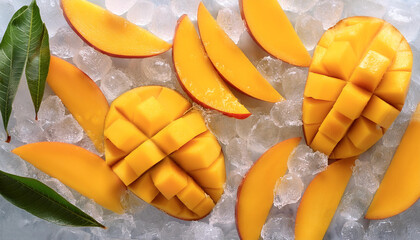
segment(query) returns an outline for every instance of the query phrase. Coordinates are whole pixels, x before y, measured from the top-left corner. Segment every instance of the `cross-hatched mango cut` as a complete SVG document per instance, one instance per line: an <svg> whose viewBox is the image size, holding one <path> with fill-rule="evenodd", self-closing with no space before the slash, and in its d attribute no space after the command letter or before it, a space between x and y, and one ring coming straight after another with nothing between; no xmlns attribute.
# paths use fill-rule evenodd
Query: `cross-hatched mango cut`
<svg viewBox="0 0 420 240"><path fill-rule="evenodd" d="M305 89L302 111L303 127L306 143L315 150L325 153L332 159L342 159L356 156L364 152L379 140L397 117L404 104L410 82L413 60L413 55L409 45L399 31L390 24L380 19L369 17L351 17L342 20L324 34L316 47L310 68Z"/></svg>
<svg viewBox="0 0 420 240"><path fill-rule="evenodd" d="M191 104L178 93L165 87L155 86L135 88L123 94L112 103L105 121L105 157L107 163L121 180L135 195L172 216L186 220L197 220L209 214L223 193L223 187L226 178L224 158L220 145L215 137L207 128L203 118L199 112L191 108Z"/></svg>

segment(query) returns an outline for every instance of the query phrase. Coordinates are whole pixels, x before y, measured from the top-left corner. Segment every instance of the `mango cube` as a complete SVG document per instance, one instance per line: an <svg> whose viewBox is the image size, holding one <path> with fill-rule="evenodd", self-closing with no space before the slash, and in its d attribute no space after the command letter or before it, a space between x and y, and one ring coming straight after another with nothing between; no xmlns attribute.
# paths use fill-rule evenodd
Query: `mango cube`
<svg viewBox="0 0 420 240"><path fill-rule="evenodd" d="M339 79L319 74L310 72L309 74L304 92L304 97L309 97L320 100L331 101L335 101L338 97L342 89L346 84L346 82Z"/></svg>
<svg viewBox="0 0 420 240"><path fill-rule="evenodd" d="M187 174L181 169L171 160L171 159L167 158L161 162L154 167L151 171L151 177L155 186L156 186L161 193L166 199L170 199L187 186L188 181Z"/></svg>
<svg viewBox="0 0 420 240"><path fill-rule="evenodd" d="M343 80L347 80L350 76L357 63L357 57L350 43L346 41L334 41L329 47L322 60L324 66L332 77L335 77Z"/></svg>

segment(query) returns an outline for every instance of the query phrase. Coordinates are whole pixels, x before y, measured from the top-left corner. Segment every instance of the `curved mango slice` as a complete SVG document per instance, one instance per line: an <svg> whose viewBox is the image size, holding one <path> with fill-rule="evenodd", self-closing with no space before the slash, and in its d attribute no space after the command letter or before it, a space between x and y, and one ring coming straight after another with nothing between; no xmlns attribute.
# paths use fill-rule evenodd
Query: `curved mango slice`
<svg viewBox="0 0 420 240"><path fill-rule="evenodd" d="M383 20L370 17L351 17L341 21L322 36L315 50L313 60L311 64L304 93L303 110L303 125L306 142L315 150L323 152L332 159L348 158L361 154L377 142L387 130L398 115L403 106L410 82L413 57L410 47L402 35L391 25Z"/></svg>
<svg viewBox="0 0 420 240"><path fill-rule="evenodd" d="M214 66L227 82L244 93L252 97L269 102L277 102L283 100L283 98L257 70L241 50L229 37L217 23L210 13L206 8L203 3L200 3L197 16L197 21L202 42L208 55Z"/></svg>
<svg viewBox="0 0 420 240"><path fill-rule="evenodd" d="M232 93L221 78L218 73L214 68L206 53L193 24L185 14L178 21L174 38L173 55L173 59L176 74L181 85L187 94L196 102L205 107L217 110L228 116L242 119L252 115L238 100Z"/></svg>
<svg viewBox="0 0 420 240"><path fill-rule="evenodd" d="M337 208L344 193L349 180L352 174L352 167L356 158L350 158L337 161L328 166L326 170L318 174L311 182L308 186L303 195L297 211L295 225L295 240L317 239L321 240L324 236Z"/></svg>
<svg viewBox="0 0 420 240"><path fill-rule="evenodd" d="M55 142L40 142L21 146L11 151L16 154L42 171L55 178L85 196L92 199L102 206L117 213L123 213L123 208L121 204L121 199L126 189L124 185L118 177L100 157L83 148L71 144Z"/></svg>
<svg viewBox="0 0 420 240"><path fill-rule="evenodd" d="M311 58L308 52L304 46L277 0L240 0L241 13L250 34L259 45L270 54L277 58L294 65L305 67L309 66L311 62Z"/></svg>
<svg viewBox="0 0 420 240"><path fill-rule="evenodd" d="M273 193L277 180L285 174L287 170L287 161L291 153L300 142L301 138L291 138L277 144L264 153L255 163L250 169L243 180L238 190L236 206L236 222L238 233L241 239L259 239L260 233L268 215L272 205L274 196Z"/></svg>
<svg viewBox="0 0 420 240"><path fill-rule="evenodd" d="M418 105L416 110L396 151L390 164L366 214L365 218L370 219L381 219L390 217L398 214L404 211L417 201L420 195L420 149L418 145L420 133L420 105Z"/></svg>
<svg viewBox="0 0 420 240"><path fill-rule="evenodd" d="M47 79L47 83L82 127L93 142L97 150L100 152L104 152L103 137L103 133L105 117L109 109L109 105L105 97L99 88L89 77L76 67L69 63L57 57L51 56L49 72Z"/></svg>
<svg viewBox="0 0 420 240"><path fill-rule="evenodd" d="M190 110L191 104L178 93L165 87L155 86L135 88L123 94L112 103L105 122L105 152L106 162L132 192L142 199L172 216L186 220L196 220L204 217L211 211L223 192L223 186L225 182L225 166L223 154L216 138L208 130L200 113L195 110Z"/></svg>
<svg viewBox="0 0 420 240"><path fill-rule="evenodd" d="M165 42L146 30L104 9L85 0L61 0L61 5L65 18L74 31L88 44L102 53L115 57L136 58L152 56L160 54L170 49L172 44Z"/></svg>

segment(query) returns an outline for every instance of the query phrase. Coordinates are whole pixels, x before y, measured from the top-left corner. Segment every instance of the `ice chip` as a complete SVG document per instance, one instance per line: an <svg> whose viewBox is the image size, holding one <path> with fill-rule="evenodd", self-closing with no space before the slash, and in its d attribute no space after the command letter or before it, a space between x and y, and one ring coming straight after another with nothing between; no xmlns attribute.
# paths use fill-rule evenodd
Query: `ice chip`
<svg viewBox="0 0 420 240"><path fill-rule="evenodd" d="M274 191L274 204L277 208L281 208L286 205L298 202L300 200L302 193L304 189L304 185L300 177L296 174L292 173L288 173L279 179L276 184Z"/></svg>
<svg viewBox="0 0 420 240"><path fill-rule="evenodd" d="M70 240L76 240L74 239L81 240L90 240L91 238L91 234L82 230L80 230L73 228L61 228L60 230L55 233L51 239Z"/></svg>
<svg viewBox="0 0 420 240"><path fill-rule="evenodd" d="M215 0L216 3L223 7L231 8L233 7L237 7L238 5L238 1L236 0Z"/></svg>
<svg viewBox="0 0 420 240"><path fill-rule="evenodd" d="M46 126L47 138L48 141L52 141L70 143L75 143L80 141L83 137L83 130L76 120L70 115L66 115L62 120L56 123L51 124L48 126Z"/></svg>
<svg viewBox="0 0 420 240"><path fill-rule="evenodd" d="M307 50L311 50L314 48L324 32L324 30L322 22L309 15L301 15L297 20L295 26L296 33L297 33ZM306 1L301 1L304 2Z"/></svg>
<svg viewBox="0 0 420 240"><path fill-rule="evenodd" d="M227 34L231 39L233 41L237 44L242 34L245 30L245 27L240 14L236 11L230 8L222 8L218 13L217 18L217 22L220 26Z"/></svg>
<svg viewBox="0 0 420 240"><path fill-rule="evenodd" d="M163 226L161 233L161 238L164 239L171 240L175 240L179 239L179 238L188 227L185 225L178 222L172 221L170 222L169 222Z"/></svg>
<svg viewBox="0 0 420 240"><path fill-rule="evenodd" d="M372 193L376 192L379 186L379 181L374 172L372 166L370 162L357 160L355 161L355 165L353 168L353 176L355 184L360 187L365 188Z"/></svg>
<svg viewBox="0 0 420 240"><path fill-rule="evenodd" d="M221 226L234 225L235 221L235 213L236 195L224 194L223 194L221 198L217 204L212 211L209 220L210 225L215 226Z"/></svg>
<svg viewBox="0 0 420 240"><path fill-rule="evenodd" d="M78 53L78 52L83 46L83 42L79 37L78 35L73 32L73 30L68 27L63 27L59 29L58 29L57 33L51 38L50 43L50 49L52 54L61 58L71 58Z"/></svg>
<svg viewBox="0 0 420 240"><path fill-rule="evenodd" d="M235 126L236 122L236 119L232 118L216 112L212 112L206 116L207 123L209 127L209 128L218 139L218 140L224 144L227 144L230 140L231 139L236 136Z"/></svg>
<svg viewBox="0 0 420 240"><path fill-rule="evenodd" d="M155 57L147 58L142 61L140 65L142 71L145 77L155 82L161 83L165 83L171 81L172 79L172 69L170 63L170 59L162 57L163 56L157 56Z"/></svg>
<svg viewBox="0 0 420 240"><path fill-rule="evenodd" d="M359 219L363 216L367 209L374 195L366 189L361 187L355 186L353 181L348 184L350 185L347 189L343 197L337 210L344 219L355 221Z"/></svg>
<svg viewBox="0 0 420 240"><path fill-rule="evenodd" d="M320 21L321 21L324 29L326 30L333 26L338 22L342 15L344 7L344 5L343 1L339 0L323 0L318 3L314 9L314 17Z"/></svg>
<svg viewBox="0 0 420 240"><path fill-rule="evenodd" d="M301 126L302 124L301 118L302 112L302 101L285 100L280 102L275 103L272 109L271 108L270 114L274 122L278 127L291 126Z"/></svg>
<svg viewBox="0 0 420 240"><path fill-rule="evenodd" d="M135 24L144 26L150 23L152 19L156 5L152 2L154 1L144 0L139 0L135 5L128 10L127 15L127 19Z"/></svg>
<svg viewBox="0 0 420 240"><path fill-rule="evenodd" d="M257 123L258 119L258 117L254 115L252 115L245 119L237 119L236 122L236 131L239 137L240 137L246 140L248 137L251 131L253 126Z"/></svg>
<svg viewBox="0 0 420 240"><path fill-rule="evenodd" d="M76 202L76 200L74 196L70 190L62 183L58 180L54 178L50 178L42 182L54 190L58 193L68 201L73 204L77 203Z"/></svg>
<svg viewBox="0 0 420 240"><path fill-rule="evenodd" d="M303 94L306 82L307 74L307 70L303 70L303 69L295 67L291 67L286 70L281 76L282 94L286 99L291 100L300 100L303 98Z"/></svg>
<svg viewBox="0 0 420 240"><path fill-rule="evenodd" d="M170 5L171 9L175 16L179 17L183 15L183 14L187 14L190 18L192 20L196 20L197 16L197 11L200 1L201 0L170 0Z"/></svg>
<svg viewBox="0 0 420 240"><path fill-rule="evenodd" d="M49 35L50 37L55 35L58 30L62 27L67 25L67 24L63 16L62 10L60 6L60 1L56 0L37 0L37 4L40 10L42 20L45 24L48 30Z"/></svg>
<svg viewBox="0 0 420 240"><path fill-rule="evenodd" d="M325 170L328 165L328 157L324 154L317 151L315 152L309 147L306 145L298 145L289 157L287 165L290 172L296 174L301 177L306 176L314 175Z"/></svg>
<svg viewBox="0 0 420 240"><path fill-rule="evenodd" d="M177 22L177 18L172 12L167 5L158 5L160 6L156 7L153 15L151 23L149 25L149 30L154 34L166 41L170 41L173 39L175 28Z"/></svg>
<svg viewBox="0 0 420 240"><path fill-rule="evenodd" d="M110 57L101 53L97 52L97 51L90 47L86 46L81 49L78 54L74 56L73 60L77 67L90 77L95 82L99 80L108 73L112 66L112 61Z"/></svg>
<svg viewBox="0 0 420 240"><path fill-rule="evenodd" d="M11 2L2 0L1 2L0 0L0 36L4 36L3 35L12 16L14 12L14 8Z"/></svg>
<svg viewBox="0 0 420 240"><path fill-rule="evenodd" d="M252 161L250 160L246 150L247 144L247 143L244 139L238 138L234 138L230 140L226 146L224 151L225 155L225 160L227 161L228 169L232 169L236 171L238 173L243 176L248 170L251 165L252 165Z"/></svg>
<svg viewBox="0 0 420 240"><path fill-rule="evenodd" d="M296 0L278 0L283 10L290 11L296 13L302 13L306 12L312 8L318 1L319 0L302 0L304 1Z"/></svg>
<svg viewBox="0 0 420 240"><path fill-rule="evenodd" d="M270 117L266 116L262 116L253 127L249 135L248 148L258 153L263 153L278 142L280 131L278 127L274 123Z"/></svg>
<svg viewBox="0 0 420 240"><path fill-rule="evenodd" d="M0 143L0 170L8 173L17 175L22 176L27 176L28 174L28 167L26 162L16 155L12 153L11 152L11 151L14 147L10 144L6 143L2 140Z"/></svg>
<svg viewBox="0 0 420 240"><path fill-rule="evenodd" d="M399 239L401 238L397 237L393 222L389 220L380 220L378 221L371 221L369 225L367 233L368 239L393 240Z"/></svg>
<svg viewBox="0 0 420 240"><path fill-rule="evenodd" d="M358 240L363 239L365 232L363 225L358 222L354 221L347 221L343 226L341 232L341 236L343 240Z"/></svg>
<svg viewBox="0 0 420 240"><path fill-rule="evenodd" d="M356 16L370 16L374 17L381 18L385 15L386 11L386 6L383 4L387 1L369 0L353 0L350 2L352 3L347 5L344 11L345 13L345 17Z"/></svg>
<svg viewBox="0 0 420 240"><path fill-rule="evenodd" d="M273 84L277 82L279 82L283 69L282 68L282 61L279 60L271 57L272 56L266 56L259 61L258 61L257 65L257 69L263 76L265 78Z"/></svg>
<svg viewBox="0 0 420 240"><path fill-rule="evenodd" d="M420 19L418 16L417 12L415 12L398 8L390 8L392 9L388 10L384 17L384 20L388 22L398 29L408 42L410 42L414 41L419 32L420 26L419 24L417 24Z"/></svg>
<svg viewBox="0 0 420 240"><path fill-rule="evenodd" d="M107 75L103 77L100 84L100 88L104 94L108 101L112 101L123 93L127 91L131 88L133 84L130 78L126 76L127 75L120 70L116 69L112 69Z"/></svg>
<svg viewBox="0 0 420 240"><path fill-rule="evenodd" d="M382 146L378 146L375 150L371 155L371 159L370 159L374 173L381 179L383 175L387 169L392 159L395 149L393 148Z"/></svg>
<svg viewBox="0 0 420 240"><path fill-rule="evenodd" d="M33 119L26 118L22 119L17 119L16 124L11 130L10 133L12 137L24 143L32 143L41 141L45 140L44 132L40 123L41 122L39 122Z"/></svg>
<svg viewBox="0 0 420 240"><path fill-rule="evenodd" d="M118 0L105 0L105 5L108 10L117 15L121 15L127 12L136 2L136 0L126 0L122 1Z"/></svg>
<svg viewBox="0 0 420 240"><path fill-rule="evenodd" d="M65 114L65 108L59 97L54 95L51 95L42 101L38 114L38 117L41 122L46 123L50 123L57 122L64 118Z"/></svg>
<svg viewBox="0 0 420 240"><path fill-rule="evenodd" d="M293 240L294 238L294 220L291 218L284 215L280 215L280 216L273 217L268 219L266 223L264 225L261 232L261 237L265 240Z"/></svg>
<svg viewBox="0 0 420 240"><path fill-rule="evenodd" d="M212 226L204 222L200 222L196 221L191 223L188 229L183 233L182 238L184 240L217 240L222 239L224 238L224 234L222 230L223 229L217 228L219 227Z"/></svg>

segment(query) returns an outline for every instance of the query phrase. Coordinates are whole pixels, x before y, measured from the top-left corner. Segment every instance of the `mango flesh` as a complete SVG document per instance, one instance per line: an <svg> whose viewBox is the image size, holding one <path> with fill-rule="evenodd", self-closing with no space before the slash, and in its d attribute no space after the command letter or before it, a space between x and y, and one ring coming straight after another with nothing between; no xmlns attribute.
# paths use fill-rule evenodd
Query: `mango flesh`
<svg viewBox="0 0 420 240"><path fill-rule="evenodd" d="M126 191L126 187L118 177L100 157L83 148L71 144L55 142L41 142L37 143L27 144L12 150L12 152L16 154L42 171L55 178L85 196L92 199L96 202L104 207L117 213L123 213L124 210L121 204L121 199Z"/></svg>
<svg viewBox="0 0 420 240"><path fill-rule="evenodd" d="M304 93L303 110L302 114L304 133L307 144L315 150L325 153L332 159L339 159L357 156L365 151L377 142L391 125L402 109L410 82L413 57L410 47L402 35L391 25L383 20L371 17L351 17L340 21L337 25L325 32L315 49L313 60L310 66L308 77Z"/></svg>
<svg viewBox="0 0 420 240"><path fill-rule="evenodd" d="M198 26L202 42L208 55L214 66L227 82L244 93L254 98L269 102L277 102L284 99L258 71L241 50L229 37L218 24L206 8L203 3L200 3L198 10L197 19Z"/></svg>
<svg viewBox="0 0 420 240"><path fill-rule="evenodd" d="M416 110L412 117L410 122L388 168L365 216L368 219L381 219L390 217L398 214L404 211L417 201L420 195L420 150L419 146L420 128L420 105L418 105Z"/></svg>
<svg viewBox="0 0 420 240"><path fill-rule="evenodd" d="M343 195L352 174L352 167L356 158L350 158L337 161L328 166L326 170L315 176L315 177L308 186L303 195L296 214L295 229L295 239L298 240L307 240L305 239L322 240L333 217Z"/></svg>
<svg viewBox="0 0 420 240"><path fill-rule="evenodd" d="M249 170L243 180L238 190L236 206L236 222L238 233L241 239L248 240L259 239L260 233L272 206L274 197L273 193L277 180L285 174L287 170L287 161L289 157L302 138L291 138L277 144L264 153Z"/></svg>
<svg viewBox="0 0 420 240"><path fill-rule="evenodd" d="M131 90L118 97L111 105L110 110L105 121L105 154L106 162L132 192L142 199L172 216L186 220L196 220L204 217L211 211L223 192L223 186L225 182L225 166L223 154L216 138L209 132L201 115L198 111L190 109L192 105L178 93L168 88L157 86L148 86Z"/></svg>
<svg viewBox="0 0 420 240"><path fill-rule="evenodd" d="M153 56L165 52L171 48L171 44L167 43L146 30L128 21L122 17L115 15L108 11L96 5L85 0L61 0L61 5L65 18L74 31L88 44L103 53L114 57L135 58Z"/></svg>
<svg viewBox="0 0 420 240"><path fill-rule="evenodd" d="M291 64L305 67L309 66L311 62L311 57L295 31L292 25L277 0L240 0L241 13L250 34L253 38L262 48L275 57Z"/></svg>

